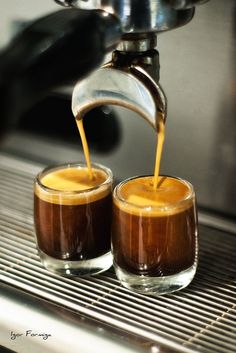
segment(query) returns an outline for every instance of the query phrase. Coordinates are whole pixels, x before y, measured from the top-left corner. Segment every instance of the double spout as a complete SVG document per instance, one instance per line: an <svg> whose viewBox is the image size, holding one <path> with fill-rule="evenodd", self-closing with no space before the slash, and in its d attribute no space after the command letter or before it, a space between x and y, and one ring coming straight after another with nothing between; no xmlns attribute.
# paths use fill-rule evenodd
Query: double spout
<svg viewBox="0 0 236 353"><path fill-rule="evenodd" d="M160 119L165 120L166 116L166 100L165 95L159 83L159 53L154 49L156 45L156 38L155 34L132 35L124 36L117 49L113 52L111 61L105 64L99 69L85 79L77 83L74 89L72 97L72 110L76 119L82 119L88 111L98 106L105 105L116 105L124 107L137 113L142 117L157 131Z"/></svg>

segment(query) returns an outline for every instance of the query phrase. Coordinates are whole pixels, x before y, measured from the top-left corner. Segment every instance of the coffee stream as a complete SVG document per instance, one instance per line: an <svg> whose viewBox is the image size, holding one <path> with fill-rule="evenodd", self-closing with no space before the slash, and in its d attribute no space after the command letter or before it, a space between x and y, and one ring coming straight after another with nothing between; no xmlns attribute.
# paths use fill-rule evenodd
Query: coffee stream
<svg viewBox="0 0 236 353"><path fill-rule="evenodd" d="M83 149L86 162L88 170L89 178L92 179L93 179L93 171L92 171L90 155L89 149L86 137L83 124L83 119L80 119L76 118L76 122L79 132L81 139Z"/></svg>
<svg viewBox="0 0 236 353"><path fill-rule="evenodd" d="M158 186L158 180L160 169L160 165L163 148L164 141L165 135L165 128L164 121L162 118L159 122L158 126L157 139L156 156L154 174L154 190L157 190Z"/></svg>
<svg viewBox="0 0 236 353"><path fill-rule="evenodd" d="M156 155L155 164L154 175L153 184L154 190L157 190L158 186L158 180L160 169L160 165L163 148L164 141L165 135L165 129L164 120L162 119L161 118L158 124L157 140ZM82 143L85 159L87 166L90 179L94 178L93 177L93 171L92 171L90 155L89 149L85 133L83 123L83 119L79 119L77 116L76 121L76 123L78 128Z"/></svg>

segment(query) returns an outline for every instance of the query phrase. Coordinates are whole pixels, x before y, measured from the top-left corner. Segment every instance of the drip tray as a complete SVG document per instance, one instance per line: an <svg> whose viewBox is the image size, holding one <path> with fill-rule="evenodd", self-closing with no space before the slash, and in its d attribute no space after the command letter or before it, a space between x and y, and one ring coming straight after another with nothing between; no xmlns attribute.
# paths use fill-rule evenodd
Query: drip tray
<svg viewBox="0 0 236 353"><path fill-rule="evenodd" d="M32 193L33 179L37 172L44 167L6 154L0 154L0 278L2 283L28 293L89 318L105 324L109 327L121 330L134 337L141 338L151 343L162 343L180 352L197 352L232 353L236 351L236 237L231 234L200 225L200 260L196 276L192 283L185 289L176 293L159 297L147 297L140 294L134 294L120 285L112 269L102 274L92 277L71 279L52 274L42 267L35 246L33 225L32 202Z"/></svg>

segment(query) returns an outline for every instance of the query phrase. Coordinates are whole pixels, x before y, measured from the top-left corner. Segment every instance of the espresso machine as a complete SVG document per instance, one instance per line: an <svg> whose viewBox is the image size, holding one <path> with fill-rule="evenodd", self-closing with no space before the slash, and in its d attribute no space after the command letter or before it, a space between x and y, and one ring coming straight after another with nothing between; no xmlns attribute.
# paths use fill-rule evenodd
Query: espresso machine
<svg viewBox="0 0 236 353"><path fill-rule="evenodd" d="M69 8L41 18L24 29L1 54L0 61L0 85L4 118L6 125L17 119L27 109L45 95L48 90L85 77L93 70L99 67L106 53L113 51L112 61L106 65L106 69L96 74L85 83L86 87L78 87L73 96L72 111L78 103L84 107L86 98L79 95L81 90L93 95L98 90L103 91L102 85L107 86L106 93L109 97L102 97L103 102L127 106L134 110L138 110L155 129L158 113L162 114L165 120L166 101L164 93L159 85L159 53L155 50L156 44L156 35L164 31L168 31L187 24L194 16L195 5L206 2L206 0L190 1L169 0L163 1L154 0L136 1L82 1L56 1L62 5ZM94 86L95 82L98 87L94 88L93 92L87 92L89 85ZM99 92L97 97L92 97L93 102L99 101ZM145 111L147 106L153 111ZM14 100L14 108L10 105ZM95 106L91 103L91 108Z"/></svg>
<svg viewBox="0 0 236 353"><path fill-rule="evenodd" d="M0 129L0 301L0 352L31 352L103 352L107 350L117 353L129 352L236 353L235 324L236 223L235 192L235 130L235 1L152 0L56 0L55 12L24 24L7 46L0 51L0 93L1 106ZM79 160L83 158L82 151L67 128L78 117L84 117L91 149L91 159L111 167L118 181L132 175L151 172L154 159L158 118L166 121L166 140L161 168L163 173L180 176L192 182L196 190L199 208L200 252L199 266L196 277L190 286L176 294L154 298L131 293L120 285L112 269L95 277L70 279L51 274L42 268L35 247L32 208L32 183L37 172L50 163ZM60 124L62 137L51 138L53 132Z"/></svg>

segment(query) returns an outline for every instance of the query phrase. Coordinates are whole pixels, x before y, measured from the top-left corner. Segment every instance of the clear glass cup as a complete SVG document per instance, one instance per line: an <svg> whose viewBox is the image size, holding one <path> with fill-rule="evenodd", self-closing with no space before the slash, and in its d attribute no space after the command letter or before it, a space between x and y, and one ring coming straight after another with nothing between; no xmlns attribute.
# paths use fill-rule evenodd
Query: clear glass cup
<svg viewBox="0 0 236 353"><path fill-rule="evenodd" d="M86 165L82 163L72 163L47 168L37 175L34 185L34 218L36 239L39 255L44 266L50 271L69 276L92 275L107 270L112 264L112 258L110 248L111 214L112 208L112 190L113 176L111 170L106 167L99 164L92 164L92 169L101 180L98 179L92 186L87 180L88 176L82 182L82 191L81 187L73 189L77 177L73 174L78 173L86 174L88 170ZM61 183L61 176L65 180ZM67 185L71 185L67 189Z"/></svg>
<svg viewBox="0 0 236 353"><path fill-rule="evenodd" d="M153 295L159 295L179 290L187 286L193 278L196 272L198 257L198 232L196 202L193 186L188 182L179 178L163 176L159 178L157 192L149 186L147 191L142 183L153 185L153 176L138 176L124 181L117 185L113 192L112 248L114 269L118 278L124 286L136 292ZM130 188L134 182L139 184L140 195L133 196Z"/></svg>

